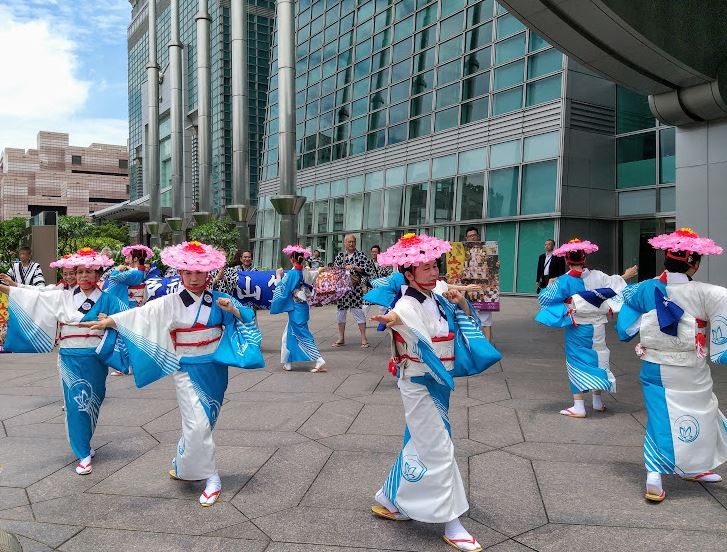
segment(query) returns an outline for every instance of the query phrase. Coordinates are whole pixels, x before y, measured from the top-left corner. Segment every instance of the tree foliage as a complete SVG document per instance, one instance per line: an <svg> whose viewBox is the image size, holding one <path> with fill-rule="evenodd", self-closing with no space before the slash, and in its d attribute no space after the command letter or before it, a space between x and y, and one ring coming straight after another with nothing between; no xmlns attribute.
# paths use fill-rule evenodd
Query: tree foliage
<svg viewBox="0 0 727 552"><path fill-rule="evenodd" d="M196 226L188 231L189 239L199 241L214 246L223 251L230 257L235 250L238 238L238 231L233 221L228 218L223 219L214 219L204 224Z"/></svg>
<svg viewBox="0 0 727 552"><path fill-rule="evenodd" d="M0 267L5 271L16 257L16 254L26 227L26 220L22 218L13 218L4 221L0 221Z"/></svg>
<svg viewBox="0 0 727 552"><path fill-rule="evenodd" d="M93 226L93 236L97 238L106 238L114 240L124 245L129 245L129 231L128 226L119 224L114 222L111 222L100 225Z"/></svg>
<svg viewBox="0 0 727 552"><path fill-rule="evenodd" d="M106 246L116 251L129 243L129 232L127 227L114 223L108 223L101 225L95 225L82 216L68 216L64 215L58 217L58 249L60 255L74 252L83 247L92 247L97 250Z"/></svg>

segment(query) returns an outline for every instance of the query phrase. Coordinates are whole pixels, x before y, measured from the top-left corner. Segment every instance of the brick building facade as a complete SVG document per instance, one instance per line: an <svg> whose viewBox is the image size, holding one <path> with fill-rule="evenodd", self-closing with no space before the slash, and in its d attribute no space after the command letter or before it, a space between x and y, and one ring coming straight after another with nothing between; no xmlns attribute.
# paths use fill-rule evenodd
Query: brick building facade
<svg viewBox="0 0 727 552"><path fill-rule="evenodd" d="M128 183L128 152L126 146L93 143L87 147L69 146L69 134L42 131L38 133L37 149L6 148L0 152L0 220L16 217L31 217L42 211L55 211L61 214L80 216L87 216L92 212L126 200L129 196Z"/></svg>

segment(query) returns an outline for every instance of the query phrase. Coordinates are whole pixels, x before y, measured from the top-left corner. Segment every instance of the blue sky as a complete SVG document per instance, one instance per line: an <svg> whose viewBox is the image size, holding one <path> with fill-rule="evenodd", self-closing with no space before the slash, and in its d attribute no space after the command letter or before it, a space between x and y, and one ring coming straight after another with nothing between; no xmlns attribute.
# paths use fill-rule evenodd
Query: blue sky
<svg viewBox="0 0 727 552"><path fill-rule="evenodd" d="M0 50L3 54L3 78L0 83L0 149L7 147L35 148L37 132L41 130L69 132L71 145L85 146L93 142L127 144L127 69L126 30L130 20L131 7L128 0L1 0L0 5Z"/></svg>

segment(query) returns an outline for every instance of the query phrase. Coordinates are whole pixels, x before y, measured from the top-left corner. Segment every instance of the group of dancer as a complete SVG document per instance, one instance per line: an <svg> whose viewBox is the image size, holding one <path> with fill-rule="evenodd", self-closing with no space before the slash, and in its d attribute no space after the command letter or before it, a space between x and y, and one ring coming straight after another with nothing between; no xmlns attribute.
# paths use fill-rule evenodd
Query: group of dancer
<svg viewBox="0 0 727 552"><path fill-rule="evenodd" d="M209 290L210 273L225 266L225 254L200 242L185 242L162 250L161 261L179 272L181 287L154 300L142 291L151 250L139 244L125 248L126 264L111 271L105 291L100 291L99 274L114 261L86 247L51 264L64 274L59 285L34 288L3 279L0 292L9 295L9 320L6 350L18 352L50 352L57 342L69 441L78 462L75 473L86 475L93 471L91 441L105 394L108 366L132 374L139 388L172 374L183 427L169 471L170 478L206 482L198 502L205 507L216 504L222 489L215 458L214 430L228 383L228 365L246 369L262 368L261 336L253 310L226 293ZM615 378L610 369L604 329L609 311L620 312L617 327L623 340L642 334L637 351L643 362L641 375L648 417L644 451L647 474L647 500L664 500L660 474L674 473L694 481L718 481L720 476L710 471L727 459L727 421L718 408L706 359L711 334L712 361L727 364L727 289L692 281L702 255L723 252L714 242L686 229L650 240L654 247L667 250L664 274L631 287L625 282L638 274L635 266L614 277L586 267L586 256L599 248L588 241L573 240L553 253L565 257L570 272L552 281L538 296L542 306L537 321L566 330L566 365L575 404L560 413L573 418L585 418L584 393L592 392L594 411L605 411L602 392L615 392ZM391 354L388 369L397 379L406 421L402 449L376 495L372 513L387 520L444 523L444 540L458 550L473 552L483 548L458 520L470 508L455 457L448 411L455 378L477 375L499 361L502 356L483 335L477 313L461 288L440 281L437 260L452 248L448 242L424 235L406 234L377 258L378 265L392 267L392 274L377 279L363 299L383 309L371 318L391 331ZM277 271L271 314L287 313L288 321L282 334L281 365L288 371L295 362L313 362L313 371L325 372L325 362L308 327L310 289L321 269L303 267L311 251L293 243L283 250L294 268Z"/></svg>

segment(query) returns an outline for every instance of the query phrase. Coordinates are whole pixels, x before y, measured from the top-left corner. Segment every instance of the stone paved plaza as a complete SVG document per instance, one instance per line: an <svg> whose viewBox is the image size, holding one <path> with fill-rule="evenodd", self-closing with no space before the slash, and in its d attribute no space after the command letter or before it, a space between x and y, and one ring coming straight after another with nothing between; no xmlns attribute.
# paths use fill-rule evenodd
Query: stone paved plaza
<svg viewBox="0 0 727 552"><path fill-rule="evenodd" d="M334 309L313 309L311 327L328 362L329 373L283 372L279 364L279 341L285 318L260 314L268 369L249 372L233 369L225 403L214 435L224 491L216 507L203 508L196 502L204 483L173 482L166 474L181 429L171 377L139 391L129 377L110 378L94 441L97 452L92 475L81 477L72 472L76 461L66 444L55 355L0 355L0 527L20 535L25 551L172 551L329 552L366 550L443 551L451 549L441 540L442 525L386 522L370 515L371 498L384 479L402 443L403 413L394 378L387 373L388 337L370 329L371 349L359 349L353 324L349 324L347 347L331 349L336 330ZM482 376L458 381L450 412L460 468L468 490L471 508L463 523L491 552L677 550L681 552L727 550L727 484L703 485L666 477L667 500L657 506L642 499L644 474L641 451L645 419L632 344L620 344L609 331L613 368L618 380L619 394L605 399L609 411L580 420L564 418L557 412L570 404L563 359L563 334L532 322L538 303L532 298L504 298L503 311L495 316L494 339L504 358ZM727 407L727 370L717 366L713 372L716 394ZM718 471L727 478L727 465Z"/></svg>

